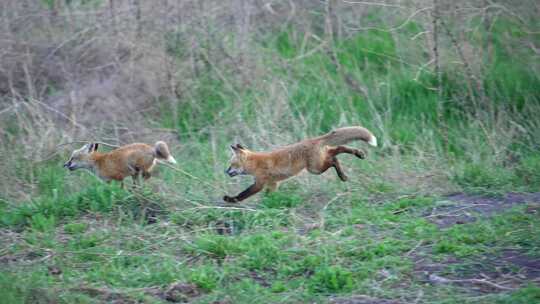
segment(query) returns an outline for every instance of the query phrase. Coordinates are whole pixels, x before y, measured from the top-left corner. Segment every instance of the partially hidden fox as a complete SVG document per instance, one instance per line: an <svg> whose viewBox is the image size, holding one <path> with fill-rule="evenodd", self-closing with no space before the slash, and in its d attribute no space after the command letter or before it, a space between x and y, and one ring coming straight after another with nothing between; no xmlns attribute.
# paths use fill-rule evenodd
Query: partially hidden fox
<svg viewBox="0 0 540 304"><path fill-rule="evenodd" d="M131 176L133 180L134 185L139 185L139 181L141 174L145 181L151 177L151 171L159 159L175 165L176 161L170 153L167 144L162 141L157 141L153 146L142 143L135 143L122 146L107 153L98 152L98 143L92 143L86 144L81 148L72 152L71 156L64 166L72 171L81 168L89 170L106 182L113 180L121 181L122 189L124 186L123 181L126 177Z"/></svg>
<svg viewBox="0 0 540 304"><path fill-rule="evenodd" d="M224 195L223 200L231 203L241 201L257 193L265 188L269 191L274 191L277 187L279 182L296 175L304 169L313 174L321 174L330 168L334 168L339 178L345 182L348 178L344 173L336 156L343 153L352 154L363 160L367 154L362 150L352 148L342 145L355 140L362 140L373 146L377 146L377 139L368 129L358 126L340 128L321 136L305 140L267 152L256 152L248 150L239 144L231 145L233 155L230 161L230 167L224 172L231 177L238 175L253 175L256 182L235 197Z"/></svg>

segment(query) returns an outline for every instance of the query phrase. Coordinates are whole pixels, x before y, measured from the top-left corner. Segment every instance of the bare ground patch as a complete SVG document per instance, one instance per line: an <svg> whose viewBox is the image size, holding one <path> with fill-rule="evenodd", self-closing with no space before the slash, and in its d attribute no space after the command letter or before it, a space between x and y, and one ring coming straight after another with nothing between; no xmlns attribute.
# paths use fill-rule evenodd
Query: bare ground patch
<svg viewBox="0 0 540 304"><path fill-rule="evenodd" d="M426 257L415 260L414 274L422 281L437 285L451 284L461 286L472 292L483 293L488 293L508 291L516 289L528 283L540 284L540 258L528 255L521 251L513 249L506 249L495 255L483 255L475 257L471 262L465 262L452 257L440 262L435 262Z"/></svg>
<svg viewBox="0 0 540 304"><path fill-rule="evenodd" d="M487 216L502 212L512 207L520 204L529 203L533 204L528 209L529 212L534 212L538 213L538 208L534 207L540 203L540 192L535 193L508 193L501 197L494 197L479 195L473 195L462 193L453 194L446 197L449 203L435 208L429 213L424 216L441 228L449 227L458 224L463 224L476 221L478 217Z"/></svg>
<svg viewBox="0 0 540 304"><path fill-rule="evenodd" d="M463 287L471 292L482 293L488 293L508 291L516 289L529 283L540 285L540 257L531 256L523 250L514 248L503 249L494 254L488 254L480 255L464 260L453 257L449 257L442 261L432 259L429 246L417 250L416 254L412 255L415 277L422 281L437 285L451 284ZM446 197L449 203L435 208L425 217L441 228L447 228L457 224L471 223L482 217L488 217L504 211L521 204L529 204L525 212L536 214L540 212L540 193L508 193L501 197L493 197L458 193Z"/></svg>
<svg viewBox="0 0 540 304"><path fill-rule="evenodd" d="M376 298L371 297L362 295L355 295L357 296L345 297L333 298L329 300L329 304L399 304L402 303L394 300L392 300Z"/></svg>
<svg viewBox="0 0 540 304"><path fill-rule="evenodd" d="M143 292L148 295L173 303L185 303L189 302L193 299L203 294L202 290L193 284L176 282L171 284L167 287L152 287L139 289ZM72 288L71 291L83 293L93 298L99 299L105 303L115 303L119 304L130 303L141 303L124 291L105 288L101 288L86 286L80 286L82 287Z"/></svg>

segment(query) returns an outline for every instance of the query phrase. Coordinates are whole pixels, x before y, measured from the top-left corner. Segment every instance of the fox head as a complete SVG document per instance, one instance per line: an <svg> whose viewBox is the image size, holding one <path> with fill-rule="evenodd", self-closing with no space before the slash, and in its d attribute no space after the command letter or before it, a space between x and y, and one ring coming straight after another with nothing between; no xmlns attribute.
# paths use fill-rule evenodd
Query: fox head
<svg viewBox="0 0 540 304"><path fill-rule="evenodd" d="M90 155L96 151L98 147L98 143L90 143L83 146L83 147L72 152L71 156L68 161L64 164L64 168L65 167L72 171L80 168L91 169Z"/></svg>
<svg viewBox="0 0 540 304"><path fill-rule="evenodd" d="M245 164L247 156L248 150L239 144L231 145L232 155L229 168L224 171L231 177L238 175L243 175L248 173L245 170Z"/></svg>

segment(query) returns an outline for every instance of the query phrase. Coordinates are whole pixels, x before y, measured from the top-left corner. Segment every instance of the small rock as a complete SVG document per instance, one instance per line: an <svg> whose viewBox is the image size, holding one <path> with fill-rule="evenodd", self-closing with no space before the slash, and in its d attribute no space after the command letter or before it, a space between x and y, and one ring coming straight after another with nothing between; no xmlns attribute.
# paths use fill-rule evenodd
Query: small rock
<svg viewBox="0 0 540 304"><path fill-rule="evenodd" d="M197 286L195 284L179 283L175 283L170 286L164 294L164 298L168 301L177 303L178 302L188 302L189 298L198 297L201 293Z"/></svg>
<svg viewBox="0 0 540 304"><path fill-rule="evenodd" d="M318 223L313 223L309 224L306 224L304 227L304 229L306 233L312 231L312 230L320 228L320 224Z"/></svg>
<svg viewBox="0 0 540 304"><path fill-rule="evenodd" d="M48 266L48 270L49 274L54 275L58 275L62 274L62 270L59 268L55 266Z"/></svg>
<svg viewBox="0 0 540 304"><path fill-rule="evenodd" d="M450 282L451 281L443 277L439 276L435 274L430 274L429 277L428 277L431 282L439 284L446 284Z"/></svg>

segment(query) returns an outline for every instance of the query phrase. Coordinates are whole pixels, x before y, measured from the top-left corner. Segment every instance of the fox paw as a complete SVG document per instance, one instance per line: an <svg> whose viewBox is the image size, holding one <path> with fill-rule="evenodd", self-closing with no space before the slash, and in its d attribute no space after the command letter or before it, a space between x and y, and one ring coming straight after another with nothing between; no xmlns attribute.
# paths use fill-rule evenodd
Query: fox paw
<svg viewBox="0 0 540 304"><path fill-rule="evenodd" d="M361 159L365 159L367 157L367 153L365 151L361 150L355 150L355 156L356 156Z"/></svg>
<svg viewBox="0 0 540 304"><path fill-rule="evenodd" d="M223 199L225 202L234 203L238 202L238 199L234 197L232 197L225 195L223 198Z"/></svg>

